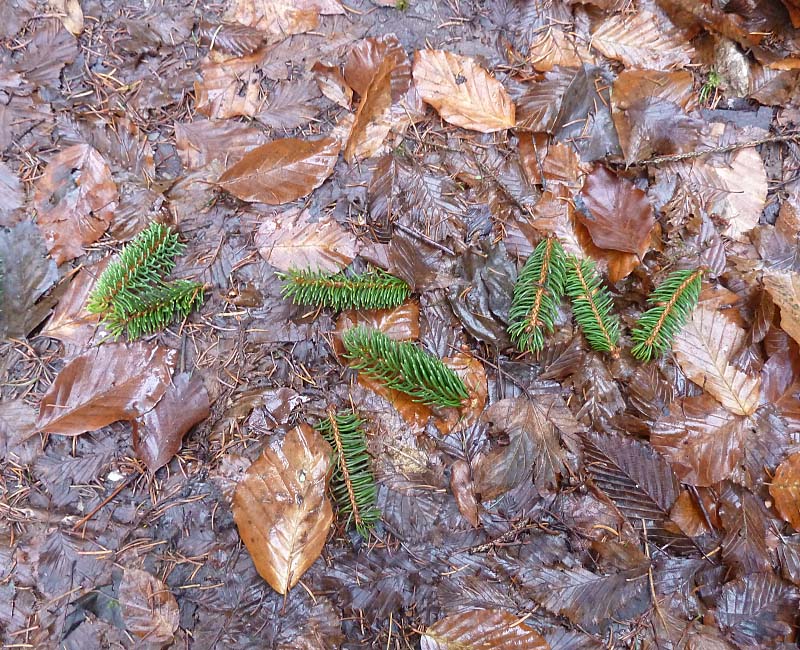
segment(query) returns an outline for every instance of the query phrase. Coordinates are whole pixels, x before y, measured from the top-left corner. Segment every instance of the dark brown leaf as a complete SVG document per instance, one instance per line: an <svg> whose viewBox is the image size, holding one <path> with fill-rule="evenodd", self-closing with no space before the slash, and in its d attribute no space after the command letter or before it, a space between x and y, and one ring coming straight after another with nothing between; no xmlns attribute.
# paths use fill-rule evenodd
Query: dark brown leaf
<svg viewBox="0 0 800 650"><path fill-rule="evenodd" d="M556 133L566 124L577 120L584 119L592 108L592 98L593 90L591 80L584 67L576 69L557 67L545 74L544 80L532 84L518 100L517 115L517 127L536 132Z"/></svg>
<svg viewBox="0 0 800 650"><path fill-rule="evenodd" d="M738 570L741 574L771 570L771 562L767 540L768 519L763 505L753 494L729 485L722 495L718 507L720 518L726 531L722 544L722 556L726 563Z"/></svg>
<svg viewBox="0 0 800 650"><path fill-rule="evenodd" d="M654 211L644 192L638 189L629 181L620 178L603 166L598 166L586 179L581 194L590 214L578 213L578 217L587 228L595 245L601 248L610 249L637 254L647 242L655 222Z"/></svg>
<svg viewBox="0 0 800 650"><path fill-rule="evenodd" d="M772 482L769 487L770 493L774 500L776 508L784 520L790 523L795 530L800 530L800 453L793 453L777 469Z"/></svg>
<svg viewBox="0 0 800 650"><path fill-rule="evenodd" d="M24 195L19 179L15 173L7 166L5 162L0 161L0 226L10 227L22 218L21 214L15 212L23 205Z"/></svg>
<svg viewBox="0 0 800 650"><path fill-rule="evenodd" d="M242 538L260 574L278 593L286 594L320 555L333 519L332 507L326 495L326 485L332 454L331 448L318 432L307 425L303 424L288 432L280 448L266 448L260 457L250 466L245 477L236 488L233 505L234 518Z"/></svg>
<svg viewBox="0 0 800 650"><path fill-rule="evenodd" d="M59 264L84 254L83 246L97 241L109 225L117 205L118 193L109 168L98 152L89 145L78 144L64 150L54 156L37 182L34 203L38 215L37 222L44 234L46 243L53 259Z"/></svg>
<svg viewBox="0 0 800 650"><path fill-rule="evenodd" d="M475 495L470 466L465 460L458 460L450 467L450 488L460 512L475 528L479 526L479 519L478 504Z"/></svg>
<svg viewBox="0 0 800 650"><path fill-rule="evenodd" d="M549 644L535 631L519 618L504 610L490 609L481 609L452 615L440 620L425 630L420 641L422 650L484 650L490 648L497 650L549 650Z"/></svg>
<svg viewBox="0 0 800 650"><path fill-rule="evenodd" d="M152 409L167 390L175 361L176 352L153 344L140 342L131 344L108 343L76 357L61 370L41 401L36 426L39 431L68 435L76 435L97 429L119 420L133 420Z"/></svg>
<svg viewBox="0 0 800 650"><path fill-rule="evenodd" d="M138 428L138 436L134 428L134 450L153 473L166 464L181 447L183 436L196 424L207 418L210 414L209 397L201 376L192 376L188 373L181 373L175 377L166 392L153 409L144 414L141 424Z"/></svg>
<svg viewBox="0 0 800 650"><path fill-rule="evenodd" d="M312 79L293 81L279 81L268 98L255 117L260 123L273 129L279 129L288 131L307 124L315 118L320 108L316 105L315 100L320 97L320 92L316 83Z"/></svg>
<svg viewBox="0 0 800 650"><path fill-rule="evenodd" d="M226 170L219 180L219 184L228 192L245 201L255 201L275 205L289 202L307 195L322 184L332 172L341 146L337 140L329 138L311 141L288 138L267 143L249 152L238 162Z"/></svg>
<svg viewBox="0 0 800 650"><path fill-rule="evenodd" d="M214 160L218 160L228 165L238 162L245 154L259 146L264 144L266 138L262 130L230 120L208 120L200 119L190 123L175 123L176 148L186 169L201 169Z"/></svg>
<svg viewBox="0 0 800 650"><path fill-rule="evenodd" d="M136 637L144 642L162 646L172 640L179 623L179 610L177 602L167 586L160 580L145 571L137 569L125 569L119 589L119 601L126 629Z"/></svg>

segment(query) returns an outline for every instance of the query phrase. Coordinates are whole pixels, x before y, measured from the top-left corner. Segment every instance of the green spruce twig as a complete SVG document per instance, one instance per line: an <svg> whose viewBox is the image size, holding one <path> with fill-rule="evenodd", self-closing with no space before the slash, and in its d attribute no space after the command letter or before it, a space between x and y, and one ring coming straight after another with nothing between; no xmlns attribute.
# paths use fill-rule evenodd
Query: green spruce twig
<svg viewBox="0 0 800 650"><path fill-rule="evenodd" d="M447 407L459 407L469 396L466 386L460 377L440 360L411 343L394 341L378 330L359 326L345 332L342 340L346 350L345 357L351 366L364 374L408 395L416 402Z"/></svg>
<svg viewBox="0 0 800 650"><path fill-rule="evenodd" d="M331 478L331 492L341 515L347 516L347 526L352 522L359 534L366 539L370 531L380 519L381 514L376 505L376 486L371 467L371 459L367 450L366 437L363 428L363 421L351 410L336 412L331 408L324 419L316 427L334 450L333 471Z"/></svg>
<svg viewBox="0 0 800 650"><path fill-rule="evenodd" d="M171 272L175 265L175 257L185 249L185 245L178 241L178 235L162 224L154 222L133 238L123 249L118 258L107 267L98 280L89 298L87 309L90 313L101 314L111 309L119 299L136 296L137 292L148 290L152 285L160 283L162 277Z"/></svg>
<svg viewBox="0 0 800 650"><path fill-rule="evenodd" d="M513 342L523 351L537 351L543 347L545 331L552 332L560 301L564 293L565 269L565 258L563 248L556 238L546 238L539 243L527 261L519 275L514 290L512 303L509 315L508 331Z"/></svg>
<svg viewBox="0 0 800 650"><path fill-rule="evenodd" d="M640 316L632 333L632 338L636 343L631 352L634 357L643 361L651 360L670 348L672 340L682 327L697 304L701 290L703 270L688 270L673 271L648 297L648 303L653 306Z"/></svg>
<svg viewBox="0 0 800 650"><path fill-rule="evenodd" d="M574 315L591 347L596 350L610 352L615 350L618 342L620 325L618 317L612 313L613 303L608 290L604 287L593 262L587 259L580 260L571 254L566 259L566 276L565 291L571 300Z"/></svg>
<svg viewBox="0 0 800 650"><path fill-rule="evenodd" d="M310 270L293 270L283 273L277 273L278 277L286 283L282 290L283 296L292 300L294 304L313 305L341 310L346 309L375 309L396 307L403 303L410 294L410 288L404 281L380 269L373 270L362 274L347 276L342 272L330 275Z"/></svg>

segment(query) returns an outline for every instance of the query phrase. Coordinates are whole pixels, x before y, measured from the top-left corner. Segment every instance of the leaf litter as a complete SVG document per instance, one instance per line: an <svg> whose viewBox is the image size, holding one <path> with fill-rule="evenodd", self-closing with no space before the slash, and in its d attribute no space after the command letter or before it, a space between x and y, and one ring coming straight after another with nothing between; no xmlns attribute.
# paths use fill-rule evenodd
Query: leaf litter
<svg viewBox="0 0 800 650"><path fill-rule="evenodd" d="M0 513L0 640L10 647L350 649L786 648L795 645L800 589L800 364L798 73L800 12L796 1L696 3L687 0L560 2L241 0L139 4L116 0L0 2ZM112 342L85 305L106 260L154 220L177 232L187 251L166 282L202 282L208 299L197 312L142 340ZM614 351L593 351L567 300L551 311L552 329L535 355L513 348L507 331L514 286L527 259L546 236L598 270L585 304L607 295L620 333ZM342 336L355 326L372 327L440 358L468 389L459 407L425 406L344 364ZM314 428L330 413L353 409L362 422L371 471L361 473L381 518L364 539L338 510L331 491L332 449ZM394 309L352 311L291 304L278 273L311 270L334 291L342 277L374 277L376 268L403 280L413 295ZM672 273L703 269L699 303L664 352L646 364L630 353L648 295Z"/></svg>

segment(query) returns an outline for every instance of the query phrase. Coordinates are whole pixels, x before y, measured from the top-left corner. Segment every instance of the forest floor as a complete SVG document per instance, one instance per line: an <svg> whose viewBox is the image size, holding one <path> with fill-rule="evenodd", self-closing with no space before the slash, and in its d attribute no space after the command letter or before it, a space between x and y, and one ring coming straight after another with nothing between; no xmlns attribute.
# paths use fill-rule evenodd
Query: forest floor
<svg viewBox="0 0 800 650"><path fill-rule="evenodd" d="M3 648L327 649L528 650L796 648L800 598L800 89L800 4L795 0L489 0L0 0L0 639ZM205 287L200 306L155 334L115 339L86 305L100 275L128 241L155 221L169 226L184 246L171 275ZM355 325L369 325L440 358L469 393L456 407L423 405L349 367L343 335ZM329 273L383 269L408 284L409 297L390 309L351 311L292 304L279 273L306 267ZM362 535L346 520L347 486L334 492L331 465L355 453L313 429L347 408L359 414L370 461L355 506L365 513L373 481L379 520ZM507 334L515 287L547 301L547 272L516 279L540 242L564 248L571 293L529 324L541 337L539 351L523 350ZM663 346L646 361L631 354L647 308L660 308ZM687 283L648 303L653 288L678 270Z"/></svg>

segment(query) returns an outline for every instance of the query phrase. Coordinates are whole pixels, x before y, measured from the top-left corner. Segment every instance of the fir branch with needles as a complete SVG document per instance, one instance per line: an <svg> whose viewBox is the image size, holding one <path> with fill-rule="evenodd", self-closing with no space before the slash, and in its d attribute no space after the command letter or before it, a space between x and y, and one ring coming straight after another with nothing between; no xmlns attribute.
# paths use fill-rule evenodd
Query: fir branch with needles
<svg viewBox="0 0 800 650"><path fill-rule="evenodd" d="M374 525L380 520L381 512L375 505L377 488L371 466L371 458L367 450L366 436L363 427L364 422L351 410L336 411L330 408L325 419L315 427L331 446L334 452L330 489L339 513L347 518L346 525L352 524L361 536L366 539Z"/></svg>
<svg viewBox="0 0 800 650"><path fill-rule="evenodd" d="M460 407L469 395L463 380L439 359L412 343L394 341L379 330L359 326L346 331L342 338L346 351L344 355L350 366L391 388L409 395L414 402L445 407Z"/></svg>
<svg viewBox="0 0 800 650"><path fill-rule="evenodd" d="M521 351L538 351L544 346L544 331L552 333L560 302L564 293L565 271L565 255L561 245L557 239L550 237L541 241L533 251L519 275L515 285L509 317L508 331L513 342Z"/></svg>
<svg viewBox="0 0 800 650"><path fill-rule="evenodd" d="M87 309L90 313L101 314L111 309L118 300L132 296L136 296L137 292L148 290L152 285L160 283L162 277L170 273L175 265L175 257L184 251L185 245L178 241L178 235L165 225L153 221L148 227L133 238L123 249L118 258L107 267L98 280L87 303Z"/></svg>
<svg viewBox="0 0 800 650"><path fill-rule="evenodd" d="M631 351L633 356L642 361L650 361L669 349L673 339L684 325L698 302L702 284L703 269L673 271L648 297L648 303L653 306L640 316L632 333L632 339L636 344Z"/></svg>
<svg viewBox="0 0 800 650"><path fill-rule="evenodd" d="M398 307L410 296L410 288L404 281L380 269L372 270L362 274L347 275L343 272L331 275L311 270L299 270L293 269L283 273L277 273L278 277L285 282L282 292L283 296L292 300L293 304L312 305L332 308L336 310L351 309L376 309Z"/></svg>
<svg viewBox="0 0 800 650"><path fill-rule="evenodd" d="M571 254L566 259L566 273L565 292L570 298L575 319L582 328L585 338L594 350L610 352L616 350L620 328L619 318L612 312L613 305L611 297L596 270L594 262L587 259L581 260Z"/></svg>

